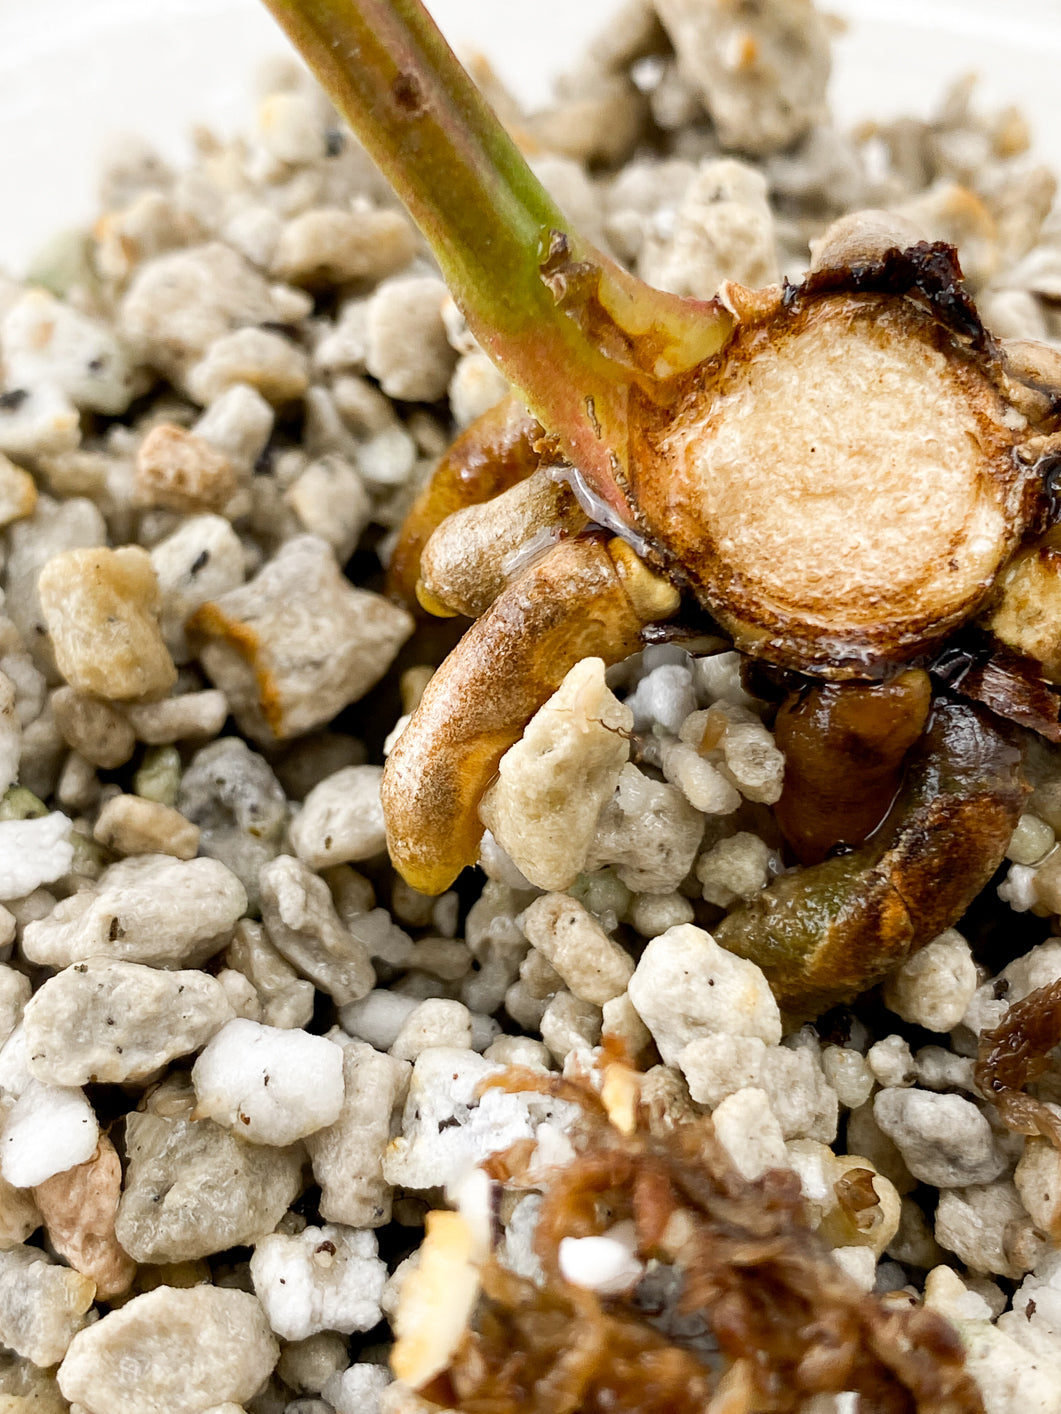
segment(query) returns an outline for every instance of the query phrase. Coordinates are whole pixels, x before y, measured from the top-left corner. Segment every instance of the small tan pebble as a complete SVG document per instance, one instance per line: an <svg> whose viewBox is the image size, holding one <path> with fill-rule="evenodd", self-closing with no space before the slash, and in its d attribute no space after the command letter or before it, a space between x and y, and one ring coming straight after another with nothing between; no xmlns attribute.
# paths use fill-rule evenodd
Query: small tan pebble
<svg viewBox="0 0 1061 1414"><path fill-rule="evenodd" d="M449 344L442 316L442 305L447 296L446 286L439 279L427 276L411 276L387 281L379 287L370 299L367 314L367 343L366 368L390 398L431 402L444 396L456 361L456 354Z"/></svg>
<svg viewBox="0 0 1061 1414"><path fill-rule="evenodd" d="M315 1180L321 1186L320 1213L325 1220L358 1228L378 1228L390 1221L392 1199L390 1186L383 1177L382 1157L391 1136L392 1113L403 1098L409 1072L407 1065L358 1040L343 1045L344 1102L337 1121L305 1138Z"/></svg>
<svg viewBox="0 0 1061 1414"><path fill-rule="evenodd" d="M765 1093L754 1087L746 1087L725 1098L713 1113L712 1120L716 1136L743 1177L751 1181L759 1178L767 1169L789 1167L789 1162L780 1126Z"/></svg>
<svg viewBox="0 0 1061 1414"><path fill-rule="evenodd" d="M584 1001L600 1006L624 993L634 970L634 962L628 953L611 939L592 915L575 900L564 894L553 893L536 900L523 914L522 925L528 940L548 960L570 990Z"/></svg>
<svg viewBox="0 0 1061 1414"><path fill-rule="evenodd" d="M217 979L196 970L170 970L95 957L68 967L45 981L29 1001L23 1020L30 1074L57 1086L77 1086L92 1082L126 1084L147 1079L174 1058L200 1049L232 1016L231 1008Z"/></svg>
<svg viewBox="0 0 1061 1414"><path fill-rule="evenodd" d="M136 455L133 484L134 503L143 506L158 506L184 513L189 512L220 511L228 504L238 487L237 472L229 459L213 448L204 438L174 424L163 422L155 425L141 442Z"/></svg>
<svg viewBox="0 0 1061 1414"><path fill-rule="evenodd" d="M650 778L629 761L621 770L615 795L603 808L585 866L588 872L607 864L616 864L618 877L633 892L671 892L684 881L693 864L704 832L704 818L687 800L676 786Z"/></svg>
<svg viewBox="0 0 1061 1414"><path fill-rule="evenodd" d="M1021 817L1010 841L1006 857L1014 863L1028 867L1041 863L1054 847L1056 840L1054 831L1049 824L1030 812L1025 812Z"/></svg>
<svg viewBox="0 0 1061 1414"><path fill-rule="evenodd" d="M253 1397L275 1366L280 1351L258 1299L244 1291L206 1286L183 1290L164 1286L133 1299L82 1333L71 1345L57 1375L64 1396L83 1405L87 1414L143 1414L147 1408L165 1409L168 1414L196 1414L227 1399L239 1405Z"/></svg>
<svg viewBox="0 0 1061 1414"><path fill-rule="evenodd" d="M22 726L18 711L18 691L12 679L0 670L0 791L6 791L18 779L22 747Z"/></svg>
<svg viewBox="0 0 1061 1414"><path fill-rule="evenodd" d="M285 1345L277 1367L277 1376L295 1392L321 1394L328 1380L348 1368L350 1357L347 1340L336 1331L325 1331Z"/></svg>
<svg viewBox="0 0 1061 1414"><path fill-rule="evenodd" d="M402 1024L397 1036L389 1049L390 1055L397 1060L414 1061L421 1052L429 1047L442 1046L464 1049L470 1048L472 1041L472 1024L470 1012L461 1002L439 998L429 998L419 1003Z"/></svg>
<svg viewBox="0 0 1061 1414"><path fill-rule="evenodd" d="M256 125L259 138L273 156L282 162L295 165L312 163L325 155L325 135L320 113L306 94L287 91L278 91L267 95L258 107Z"/></svg>
<svg viewBox="0 0 1061 1414"><path fill-rule="evenodd" d="M243 973L231 968L223 968L217 975L217 980L222 988L235 1016L256 1022L262 1021L262 1004L257 992L253 985Z"/></svg>
<svg viewBox="0 0 1061 1414"><path fill-rule="evenodd" d="M551 1055L544 1043L525 1036L501 1035L484 1050L483 1058L491 1062L506 1066L527 1066L531 1068L549 1070L554 1067Z"/></svg>
<svg viewBox="0 0 1061 1414"><path fill-rule="evenodd" d="M978 973L968 943L955 929L949 929L909 958L884 984L884 999L887 1006L905 1020L938 1032L949 1032L961 1021L977 989Z"/></svg>
<svg viewBox="0 0 1061 1414"><path fill-rule="evenodd" d="M215 737L219 735L228 714L228 705L223 693L215 688L185 693L162 699L157 702L130 706L124 709L125 718L139 741L152 745L159 745L202 737Z"/></svg>
<svg viewBox="0 0 1061 1414"><path fill-rule="evenodd" d="M275 423L274 410L258 391L244 384L235 384L211 402L191 430L227 459L243 475L248 475L267 445Z"/></svg>
<svg viewBox="0 0 1061 1414"><path fill-rule="evenodd" d="M0 1253L0 1342L40 1367L53 1366L64 1357L74 1335L88 1322L95 1290L93 1281L68 1267L57 1265L40 1249L20 1245Z"/></svg>
<svg viewBox="0 0 1061 1414"><path fill-rule="evenodd" d="M270 405L281 406L301 398L308 385L308 361L306 355L288 339L278 333L258 328L244 328L223 336L212 343L203 359L189 370L187 380L189 392L202 405L212 404L235 385L245 385L255 389Z"/></svg>
<svg viewBox="0 0 1061 1414"><path fill-rule="evenodd" d="M645 938L653 938L665 932L670 928L693 922L694 909L690 900L680 893L673 892L664 894L644 893L635 895L628 906L627 920L634 929Z"/></svg>
<svg viewBox="0 0 1061 1414"><path fill-rule="evenodd" d="M51 558L41 572L38 583L42 610L62 676L78 691L113 700L128 700L163 695L176 681L176 670L158 626L159 588L148 553L137 546L125 546L115 550L103 548L67 551Z"/></svg>
<svg viewBox="0 0 1061 1414"><path fill-rule="evenodd" d="M607 689L602 659L587 657L570 669L559 688L529 722L520 740L501 759L496 782L487 791L480 805L481 820L527 879L541 888L562 889L572 884L585 865L601 809L612 796L629 755L628 734L633 726L633 714Z"/></svg>
<svg viewBox="0 0 1061 1414"><path fill-rule="evenodd" d="M702 897L708 902L727 909L739 900L751 898L769 883L772 851L765 841L756 835L746 831L740 831L732 836L722 839L697 860L695 874L702 887Z"/></svg>
<svg viewBox="0 0 1061 1414"><path fill-rule="evenodd" d="M263 867L260 876L262 915L267 934L275 948L303 975L332 996L340 1006L361 998L374 987L375 975L367 948L344 927L338 918L326 883L299 861L288 855L281 855Z"/></svg>
<svg viewBox="0 0 1061 1414"><path fill-rule="evenodd" d="M101 783L94 764L75 751L70 751L66 757L56 785L56 803L72 815L89 813L99 800L101 791Z"/></svg>
<svg viewBox="0 0 1061 1414"><path fill-rule="evenodd" d="M303 979L267 939L262 924L244 919L238 924L232 941L225 954L225 961L249 980L260 999L261 1013L256 1019L274 1027L305 1027L312 1017L315 991L312 983Z"/></svg>
<svg viewBox="0 0 1061 1414"><path fill-rule="evenodd" d="M0 528L31 515L36 505L38 496L36 484L32 476L0 452Z"/></svg>
<svg viewBox="0 0 1061 1414"><path fill-rule="evenodd" d="M24 926L21 951L28 960L61 968L96 955L162 967L199 964L224 947L247 906L247 893L235 875L219 861L203 858L186 861L151 855L130 858L110 866L95 885L63 900L45 917Z"/></svg>
<svg viewBox="0 0 1061 1414"><path fill-rule="evenodd" d="M160 624L163 636L176 662L185 663L191 655L185 633L186 620L203 604L242 584L246 576L244 549L235 531L227 520L217 515L203 515L189 518L172 533L151 549L151 559L158 581L161 599Z"/></svg>
<svg viewBox="0 0 1061 1414"><path fill-rule="evenodd" d="M250 583L200 607L187 626L201 643L200 658L207 673L224 692L241 727L255 740L288 739L326 723L343 707L364 695L381 677L414 627L412 616L382 596L353 586L343 577L328 543L314 536L298 536L287 542Z"/></svg>
<svg viewBox="0 0 1061 1414"><path fill-rule="evenodd" d="M867 1052L866 1061L876 1080L884 1087L907 1087L913 1085L917 1070L909 1044L904 1038L896 1034L892 1034L874 1043Z"/></svg>
<svg viewBox="0 0 1061 1414"><path fill-rule="evenodd" d="M600 1009L563 988L551 998L542 1015L539 1025L542 1039L558 1064L562 1065L571 1051L578 1049L590 1050L600 1042L603 1015Z"/></svg>
<svg viewBox="0 0 1061 1414"><path fill-rule="evenodd" d="M111 415L125 412L136 388L128 355L110 327L39 288L25 290L4 315L1 333L7 386L32 388L46 385L59 391L76 407Z"/></svg>
<svg viewBox="0 0 1061 1414"><path fill-rule="evenodd" d="M651 1042L651 1036L626 992L605 1002L602 1006L602 1041L620 1044L631 1057L637 1057Z"/></svg>
<svg viewBox="0 0 1061 1414"><path fill-rule="evenodd" d="M381 853L387 846L379 791L382 768L370 764L344 768L323 780L309 792L301 809L290 825L290 838L297 854L310 868L318 870L346 862L366 860Z"/></svg>
<svg viewBox="0 0 1061 1414"><path fill-rule="evenodd" d="M303 529L328 541L340 562L345 562L353 552L372 514L372 501L362 476L353 464L338 454L334 453L312 460L285 493L284 500L296 514Z"/></svg>
<svg viewBox="0 0 1061 1414"><path fill-rule="evenodd" d="M628 988L632 1002L650 1030L665 1061L676 1064L684 1047L691 1041L714 1032L757 1037L768 1045L776 1045L781 1039L781 1022L777 1004L759 967L720 948L709 933L692 925L681 925L650 941L640 958ZM675 995L683 998L680 1009L674 1006Z"/></svg>
<svg viewBox="0 0 1061 1414"><path fill-rule="evenodd" d="M452 413L457 426L463 429L499 402L511 390L508 381L487 356L478 349L460 357L449 383L448 394Z"/></svg>
<svg viewBox="0 0 1061 1414"><path fill-rule="evenodd" d="M927 1273L924 1289L924 1304L926 1308L937 1311L949 1320L990 1320L992 1316L990 1308L984 1299L965 1285L958 1273L950 1266L938 1265Z"/></svg>
<svg viewBox="0 0 1061 1414"><path fill-rule="evenodd" d="M275 1149L247 1143L223 1127L205 1119L190 1120L190 1102L182 1115L135 1112L127 1117L127 1171L116 1223L116 1234L121 1245L136 1261L144 1263L189 1262L238 1245L251 1244L274 1229L303 1188L303 1148Z"/></svg>
<svg viewBox="0 0 1061 1414"><path fill-rule="evenodd" d="M856 1109L869 1099L876 1081L864 1058L857 1050L834 1045L823 1047L821 1059L822 1068L828 1082L836 1092L841 1104L850 1109Z"/></svg>
<svg viewBox="0 0 1061 1414"><path fill-rule="evenodd" d="M936 1212L935 1236L940 1245L952 1252L973 1271L1011 1278L1019 1278L1036 1266L1047 1250L1048 1240L1037 1232L1021 1201L1012 1180L1000 1179L992 1183L961 1189L948 1189L941 1192Z"/></svg>
<svg viewBox="0 0 1061 1414"><path fill-rule="evenodd" d="M183 860L193 859L198 851L200 828L188 820L175 809L135 795L122 794L109 798L100 812L93 829L93 837L99 844L119 855L164 854Z"/></svg>
<svg viewBox="0 0 1061 1414"><path fill-rule="evenodd" d="M34 1197L40 1210L49 1240L71 1267L94 1282L96 1299L105 1301L129 1289L137 1266L117 1243L114 1227L122 1180L121 1164L114 1146L106 1136L101 1135L94 1155L90 1160L54 1176L34 1189Z"/></svg>
<svg viewBox="0 0 1061 1414"><path fill-rule="evenodd" d="M116 328L141 360L160 370L182 388L187 371L197 363L215 340L234 329L284 319L289 313L284 299L253 266L235 251L219 242L167 253L144 262L137 269L120 303Z"/></svg>
<svg viewBox="0 0 1061 1414"><path fill-rule="evenodd" d="M461 940L439 936L433 937L429 936L420 939L415 943L409 956L409 966L427 973L444 981L455 982L462 980L469 972L472 966L471 952Z"/></svg>
<svg viewBox="0 0 1061 1414"><path fill-rule="evenodd" d="M307 211L289 221L282 230L272 261L271 273L276 278L311 288L357 281L375 282L395 273L409 263L418 248L417 236L407 217L402 212L367 208L351 212L334 209L320 209Z"/></svg>
<svg viewBox="0 0 1061 1414"><path fill-rule="evenodd" d="M136 738L132 728L119 710L100 698L87 696L70 687L61 687L52 694L51 703L56 725L69 746L94 766L106 770L115 769L129 760L135 751Z"/></svg>

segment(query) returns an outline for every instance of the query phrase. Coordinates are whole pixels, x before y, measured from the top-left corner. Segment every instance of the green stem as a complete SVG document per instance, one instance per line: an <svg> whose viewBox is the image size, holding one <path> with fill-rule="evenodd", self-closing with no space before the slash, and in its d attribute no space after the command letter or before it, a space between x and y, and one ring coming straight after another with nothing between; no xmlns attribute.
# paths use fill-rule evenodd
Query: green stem
<svg viewBox="0 0 1061 1414"><path fill-rule="evenodd" d="M730 328L718 309L651 291L568 230L565 218L543 189L418 0L265 0L426 235L452 292L482 346L524 397L530 409L561 444L593 489L624 516L627 508L615 480L625 481L628 397L632 383L643 387L714 352ZM651 347L651 364L640 354L639 343ZM552 251L548 275L541 267Z"/></svg>

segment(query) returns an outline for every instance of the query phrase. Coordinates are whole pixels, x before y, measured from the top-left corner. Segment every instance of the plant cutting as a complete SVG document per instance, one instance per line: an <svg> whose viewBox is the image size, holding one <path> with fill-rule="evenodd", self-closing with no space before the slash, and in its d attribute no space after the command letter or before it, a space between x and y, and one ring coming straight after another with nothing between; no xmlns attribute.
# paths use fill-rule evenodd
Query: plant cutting
<svg viewBox="0 0 1061 1414"><path fill-rule="evenodd" d="M809 1015L858 994L957 918L999 865L1027 792L1013 720L1058 739L1057 706L1044 663L1023 636L1013 598L1030 595L1058 623L1056 572L1030 580L1028 556L1053 522L1049 477L1058 440L1058 361L1047 348L998 344L982 326L951 247L914 241L900 222L873 212L846 219L826 234L804 281L756 290L726 282L712 301L684 299L647 287L572 230L415 0L267 0L424 232L472 332L513 385L517 401L493 410L452 448L410 516L392 565L392 583L433 613L470 615L476 621L433 678L388 762L383 791L390 855L408 882L437 893L478 856L478 800L526 723L582 656L618 662L644 644L706 621L773 673L785 721L804 715L788 737L790 777L802 781L802 806L788 810L790 845L810 866L780 879L724 921L719 941L760 963L789 1013ZM835 839L802 853L800 818L816 810L840 821ZM973 651L954 637L975 619L982 625ZM869 759L878 777L867 808L861 762Z"/></svg>

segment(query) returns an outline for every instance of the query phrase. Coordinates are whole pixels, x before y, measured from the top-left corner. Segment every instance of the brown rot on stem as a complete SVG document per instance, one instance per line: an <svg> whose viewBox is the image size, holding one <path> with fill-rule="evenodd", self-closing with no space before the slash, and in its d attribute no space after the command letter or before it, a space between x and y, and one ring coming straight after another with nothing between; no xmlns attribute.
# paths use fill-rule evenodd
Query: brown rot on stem
<svg viewBox="0 0 1061 1414"><path fill-rule="evenodd" d="M781 714L790 729L790 778L780 820L807 872L786 877L721 925L720 940L764 966L783 1006L799 1014L857 994L954 920L1000 863L1024 795L1019 755L1003 717L1057 739L1061 562L1050 540L1054 509L1049 473L1061 444L1061 371L1056 354L1032 344L999 345L981 325L951 247L919 242L899 220L875 212L847 218L827 233L801 283L756 290L725 282L712 301L684 299L649 288L571 230L415 0L267 0L423 229L475 336L515 387L520 402L497 408L453 447L417 504L395 551L391 585L434 614L467 614L477 621L433 678L387 765L383 793L391 858L408 881L427 893L442 891L478 855L478 804L504 753L581 656L619 662L688 607L707 613L739 650L790 675L797 696L818 695L801 717L794 699ZM954 634L978 619L981 647L965 665L947 657ZM855 811L860 762L869 761L874 788ZM950 694L929 705L927 668Z"/></svg>

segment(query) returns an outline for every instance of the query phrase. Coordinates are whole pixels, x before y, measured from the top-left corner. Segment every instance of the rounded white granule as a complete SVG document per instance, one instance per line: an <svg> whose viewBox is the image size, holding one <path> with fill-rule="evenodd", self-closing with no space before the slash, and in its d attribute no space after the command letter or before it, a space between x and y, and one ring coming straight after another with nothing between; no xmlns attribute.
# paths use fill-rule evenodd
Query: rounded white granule
<svg viewBox="0 0 1061 1414"><path fill-rule="evenodd" d="M200 1055L191 1073L197 1097L197 1116L213 1118L250 1142L283 1147L336 1121L344 1099L342 1049L332 1042L299 1029L279 1029L238 1017L222 1028Z"/></svg>
<svg viewBox="0 0 1061 1414"><path fill-rule="evenodd" d="M29 1188L90 1159L95 1151L99 1137L99 1126L92 1108L80 1089L52 1086L33 1080L27 1085L8 1117L0 1147L0 1174L16 1188Z"/></svg>

